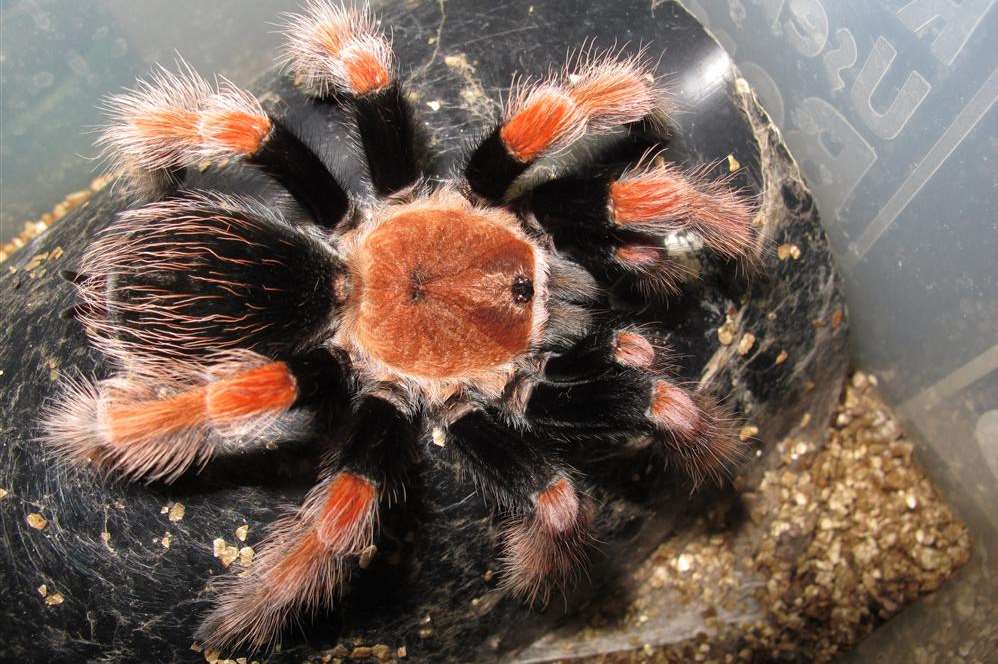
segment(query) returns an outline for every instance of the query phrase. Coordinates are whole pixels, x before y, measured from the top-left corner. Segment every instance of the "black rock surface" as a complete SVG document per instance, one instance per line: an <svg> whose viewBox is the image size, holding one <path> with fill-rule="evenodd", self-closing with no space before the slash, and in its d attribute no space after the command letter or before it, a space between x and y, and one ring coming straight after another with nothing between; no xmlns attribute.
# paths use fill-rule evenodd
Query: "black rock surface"
<svg viewBox="0 0 998 664"><path fill-rule="evenodd" d="M420 122L426 127L439 174L447 174L497 114L499 97L515 72L542 73L560 65L568 49L596 36L598 44L644 45L675 93L677 134L665 157L688 164L715 163L714 176L734 170L735 183L758 193L764 252L760 267L747 276L729 266L705 262L705 282L662 306L647 306L637 314L667 335L684 378L720 395L759 432L741 484L754 482L769 445L799 425L805 411L819 430L839 393L847 363L844 307L838 278L812 199L793 160L724 53L695 20L676 4L629 0L613 3L468 0L400 6L385 13ZM215 537L236 545L235 528L249 524L248 546L255 545L282 508L298 502L314 478L316 460L307 444L281 445L277 450L222 459L170 486L102 483L87 473L58 471L34 440L40 408L67 375L107 375L108 366L87 344L76 323L58 317L74 296L57 272L73 268L90 240L125 203L105 189L1 266L0 291L4 321L0 336L2 430L0 434L0 519L0 660L27 662L203 662L204 654L190 650L196 625L213 598L212 581L225 572L212 550ZM368 569L355 575L347 596L333 613L302 617L302 629L288 629L282 650L265 656L268 662L299 662L319 653L342 655L359 646L386 645L393 658L403 645L409 662L478 662L509 657L597 597L626 592L628 571L656 545L711 505L714 489L690 495L690 486L651 457L576 460L599 483L596 496L604 505L596 529L602 545L589 582L542 612L496 594L485 572L496 567L496 531L488 508L457 475L449 450L427 445L403 505L385 517L378 552ZM257 88L267 105L309 136L342 181L365 196L362 165L335 113L310 106L287 79L269 74ZM281 194L253 173L193 173L193 180L273 198ZM28 526L26 515L40 512L49 522L42 531ZM63 597L62 604L49 604L37 589L42 585ZM185 516L172 522L164 507L183 503Z"/></svg>

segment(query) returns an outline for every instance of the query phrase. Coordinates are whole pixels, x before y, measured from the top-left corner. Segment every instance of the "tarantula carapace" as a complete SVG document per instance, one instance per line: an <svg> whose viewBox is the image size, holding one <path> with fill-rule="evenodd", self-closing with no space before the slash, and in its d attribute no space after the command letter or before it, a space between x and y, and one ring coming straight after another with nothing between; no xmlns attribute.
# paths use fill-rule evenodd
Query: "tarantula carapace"
<svg viewBox="0 0 998 664"><path fill-rule="evenodd" d="M500 516L501 587L534 601L585 564L588 524L597 508L586 494L586 475L566 462L565 449L594 442L609 450L652 444L696 478L720 475L738 454L738 442L715 400L675 383L665 368L665 350L608 295L616 285L627 283L654 297L666 294L687 276L681 254L692 247L740 260L754 253L751 204L725 185L651 157L624 169L589 168L547 179L539 166L589 136L646 127L663 113L661 95L641 58L584 51L563 74L515 87L500 121L470 153L463 173L447 182L431 182L424 174L419 128L397 75L390 44L368 12L316 0L288 21L286 63L315 101L349 109L378 201L363 201L343 188L311 146L249 94L223 80L213 87L184 66L178 74L165 71L109 102L111 121L100 141L132 183L157 183L159 199L125 211L87 250L76 272L67 273L81 299L73 311L92 340L118 367L106 381L73 383L53 405L47 420L47 440L63 456L128 478L171 481L217 454L238 452L280 438L312 439L329 450L318 480L301 507L276 522L249 571L228 581L199 635L211 646L261 645L273 639L290 613L332 604L359 556L374 543L379 510L404 496L406 469L417 454L455 453L467 476ZM184 174L204 161L237 160L265 173L291 193L297 213L282 213L250 198L185 187Z"/></svg>

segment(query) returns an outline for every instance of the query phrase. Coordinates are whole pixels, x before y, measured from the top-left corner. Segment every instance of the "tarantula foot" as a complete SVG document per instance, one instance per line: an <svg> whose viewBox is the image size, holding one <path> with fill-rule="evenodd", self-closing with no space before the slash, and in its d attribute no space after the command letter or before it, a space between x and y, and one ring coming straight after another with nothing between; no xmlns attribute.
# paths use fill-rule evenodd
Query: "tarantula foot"
<svg viewBox="0 0 998 664"><path fill-rule="evenodd" d="M647 415L655 426L654 439L662 443L669 459L675 461L697 486L707 477L721 484L744 454L744 447L724 409L707 396L689 392L666 380L658 379L653 384L651 402Z"/></svg>
<svg viewBox="0 0 998 664"><path fill-rule="evenodd" d="M533 514L506 522L502 535L504 553L501 559L503 578L500 587L531 604L546 604L552 589L569 587L580 572L586 568L588 548L590 544L589 525L594 507L586 496L580 495L573 483L568 477L561 476L556 478L535 496Z"/></svg>

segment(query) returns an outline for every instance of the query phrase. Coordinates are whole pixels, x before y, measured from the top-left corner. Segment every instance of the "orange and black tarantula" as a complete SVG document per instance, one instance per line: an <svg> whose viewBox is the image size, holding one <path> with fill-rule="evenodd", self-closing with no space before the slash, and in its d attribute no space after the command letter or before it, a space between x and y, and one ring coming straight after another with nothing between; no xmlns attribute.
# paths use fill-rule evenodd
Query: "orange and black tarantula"
<svg viewBox="0 0 998 664"><path fill-rule="evenodd" d="M358 557L375 542L379 510L405 497L406 471L416 457L448 446L475 487L500 515L501 587L533 602L576 575L592 543L586 530L598 507L587 495L585 475L565 462L565 449L595 442L609 449L651 444L695 478L722 475L739 454L738 439L715 400L675 383L662 345L615 306L612 289L625 283L653 298L669 294L688 276L682 255L692 247L738 261L753 257L752 205L740 194L653 157L622 168L587 167L545 178L545 163L595 137L661 121L667 110L648 67L637 58L586 50L561 74L515 87L500 118L467 157L463 172L442 183L424 176L425 145L396 70L391 45L368 12L315 0L286 27L288 69L316 101L349 108L377 201L349 194L306 140L225 79L212 86L184 66L178 74L164 71L109 102L110 123L99 142L131 183L157 186L158 199L126 211L90 246L77 270L66 274L81 297L73 311L95 346L116 363L117 375L97 383L73 382L51 406L45 439L61 456L126 478L169 482L217 454L238 453L280 438L310 438L329 450L319 480L300 507L275 523L249 571L228 581L199 634L208 646L262 645L272 641L290 615L333 603ZM185 172L206 160L239 160L277 181L294 199L291 212L272 209L251 198L185 186Z"/></svg>

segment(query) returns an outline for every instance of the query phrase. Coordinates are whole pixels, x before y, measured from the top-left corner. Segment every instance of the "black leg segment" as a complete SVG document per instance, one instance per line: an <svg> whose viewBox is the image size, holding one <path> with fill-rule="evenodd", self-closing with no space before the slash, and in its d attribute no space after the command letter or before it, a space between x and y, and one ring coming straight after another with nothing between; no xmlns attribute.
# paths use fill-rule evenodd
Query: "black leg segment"
<svg viewBox="0 0 998 664"><path fill-rule="evenodd" d="M283 185L309 213L317 224L325 228L333 228L350 209L349 196L314 152L278 120L271 118L272 126L270 132L257 151L248 157L247 161L256 165Z"/></svg>
<svg viewBox="0 0 998 664"><path fill-rule="evenodd" d="M421 175L418 163L420 148L420 140L410 106L404 96L404 91L397 81L387 88L352 98L358 130L365 152L374 189L380 196L387 196L415 183Z"/></svg>
<svg viewBox="0 0 998 664"><path fill-rule="evenodd" d="M465 176L473 192L492 204L502 203L509 187L531 165L516 159L510 152L503 141L501 134L502 126L498 124L483 140L470 156L465 169Z"/></svg>

